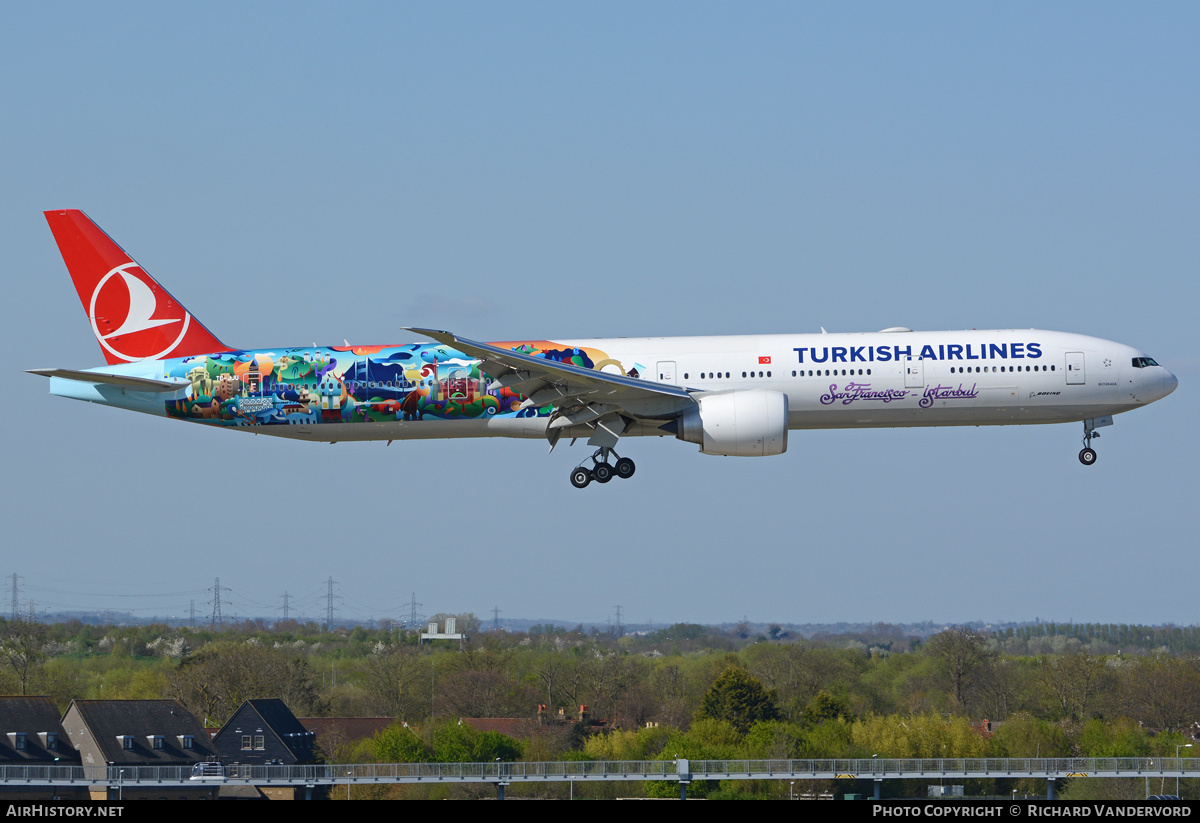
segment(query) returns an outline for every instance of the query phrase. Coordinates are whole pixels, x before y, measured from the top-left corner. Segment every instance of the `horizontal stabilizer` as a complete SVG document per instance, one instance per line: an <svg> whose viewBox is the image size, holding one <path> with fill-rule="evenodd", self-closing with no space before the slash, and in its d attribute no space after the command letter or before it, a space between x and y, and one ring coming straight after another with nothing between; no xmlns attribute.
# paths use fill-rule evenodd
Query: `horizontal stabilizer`
<svg viewBox="0 0 1200 823"><path fill-rule="evenodd" d="M185 380L175 381L159 380L98 372L60 369L33 369L26 372L47 377L55 377L70 380L119 386L133 391L166 393L179 391L188 387L191 383Z"/></svg>

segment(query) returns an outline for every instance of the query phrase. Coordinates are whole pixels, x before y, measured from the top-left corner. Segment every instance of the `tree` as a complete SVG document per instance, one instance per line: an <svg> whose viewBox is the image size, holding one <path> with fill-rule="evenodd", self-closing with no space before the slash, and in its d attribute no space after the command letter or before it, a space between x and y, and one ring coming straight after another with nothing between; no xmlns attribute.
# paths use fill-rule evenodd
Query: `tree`
<svg viewBox="0 0 1200 823"><path fill-rule="evenodd" d="M495 731L480 732L460 721L448 721L437 726L431 734L433 755L436 762L492 762L499 760L508 762L518 760L521 755L521 744L514 739Z"/></svg>
<svg viewBox="0 0 1200 823"><path fill-rule="evenodd" d="M846 702L824 690L822 690L810 701L801 714L802 719L806 724L815 725L828 720L851 717L851 711Z"/></svg>
<svg viewBox="0 0 1200 823"><path fill-rule="evenodd" d="M637 694L634 700L627 702L626 698L636 683L644 682L648 675L649 664L639 657L634 658L616 653L604 653L597 650L584 663L585 684L590 701L591 716L613 720L626 719L639 726L646 718L645 711L638 705ZM622 709L627 710L627 716L621 717Z"/></svg>
<svg viewBox="0 0 1200 823"><path fill-rule="evenodd" d="M224 723L245 700L256 698L281 698L295 714L302 716L317 713L319 701L316 687L306 660L288 655L283 651L247 643L218 642L207 645L197 653L185 659L170 679L170 688L174 696L199 717Z"/></svg>
<svg viewBox="0 0 1200 823"><path fill-rule="evenodd" d="M26 694L29 681L40 671L45 658L49 632L48 627L40 623L18 619L7 622L0 645L0 652L10 664L20 683L22 696Z"/></svg>
<svg viewBox="0 0 1200 823"><path fill-rule="evenodd" d="M1078 745L1081 752L1088 757L1146 757L1152 754L1151 737L1140 724L1129 718L1120 718L1113 722L1104 722L1098 719L1091 719L1084 724Z"/></svg>
<svg viewBox="0 0 1200 823"><path fill-rule="evenodd" d="M1094 696L1100 690L1105 672L1105 658L1078 651L1046 656L1041 662L1038 679L1051 701L1064 717L1080 720L1086 718Z"/></svg>
<svg viewBox="0 0 1200 823"><path fill-rule="evenodd" d="M394 763L429 762L433 759L433 751L428 743L406 724L395 723L376 734L372 740L372 748L377 762Z"/></svg>
<svg viewBox="0 0 1200 823"><path fill-rule="evenodd" d="M993 739L993 748L996 756L1007 757L1068 757L1071 752L1071 743L1062 727L1049 721L1038 719L1024 712L1012 715L1000 724Z"/></svg>
<svg viewBox="0 0 1200 823"><path fill-rule="evenodd" d="M970 692L987 669L996 654L986 648L987 639L986 635L969 627L961 626L948 629L930 638L925 647L926 653L936 662L944 677L948 680L955 705L965 707Z"/></svg>
<svg viewBox="0 0 1200 823"><path fill-rule="evenodd" d="M1182 729L1200 715L1200 663L1193 659L1182 659L1159 653L1140 659L1125 673L1128 679L1125 691L1126 712L1129 716L1142 721L1152 729L1160 731Z"/></svg>
<svg viewBox="0 0 1200 823"><path fill-rule="evenodd" d="M407 645L389 646L380 643L371 651L362 675L363 688L371 697L372 709L381 714L404 720L413 720L424 716L428 707L427 688L427 678L423 677L428 666L423 653L415 647Z"/></svg>
<svg viewBox="0 0 1200 823"><path fill-rule="evenodd" d="M517 650L503 647L502 638L488 633L481 641L473 642L461 653L449 657L451 671L444 676L439 675L438 685L439 707L448 707L457 717L506 717L528 715L537 701L537 694L532 685L523 684L515 660Z"/></svg>
<svg viewBox="0 0 1200 823"><path fill-rule="evenodd" d="M841 650L814 648L804 642L786 645L760 644L745 649L739 656L749 670L769 687L776 690L781 708L790 716L796 717L819 691L834 689L842 693L851 690L859 678L854 668L865 664L866 656Z"/></svg>
<svg viewBox="0 0 1200 823"><path fill-rule="evenodd" d="M864 754L877 754L882 757L905 758L979 757L986 755L987 742L976 726L961 716L946 718L941 713L908 714L872 715L855 722L852 728L853 744Z"/></svg>
<svg viewBox="0 0 1200 823"><path fill-rule="evenodd" d="M720 675L708 690L697 713L697 718L708 718L726 721L744 735L755 722L781 719L774 690L767 690L761 681L739 666L731 666Z"/></svg>

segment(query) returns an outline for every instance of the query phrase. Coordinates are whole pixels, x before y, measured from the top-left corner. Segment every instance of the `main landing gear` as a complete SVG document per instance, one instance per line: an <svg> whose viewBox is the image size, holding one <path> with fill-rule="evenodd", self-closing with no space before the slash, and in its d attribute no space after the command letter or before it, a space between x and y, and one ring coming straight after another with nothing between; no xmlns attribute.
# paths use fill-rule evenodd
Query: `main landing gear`
<svg viewBox="0 0 1200 823"><path fill-rule="evenodd" d="M1093 465L1097 459L1097 454L1095 450L1091 448L1091 441L1093 437L1099 438L1099 433L1095 432L1093 427L1089 426L1089 421L1084 421L1084 439L1083 437L1084 448L1080 451L1078 456L1079 460L1083 465L1088 466Z"/></svg>
<svg viewBox="0 0 1200 823"><path fill-rule="evenodd" d="M587 486L594 480L599 483L607 483L615 476L624 479L632 477L636 469L635 463L631 459L618 457L616 464L609 464L608 456L617 454L610 448L601 447L587 459L592 459L594 466L590 469L582 464L572 470L570 478L572 484L577 488L583 488Z"/></svg>

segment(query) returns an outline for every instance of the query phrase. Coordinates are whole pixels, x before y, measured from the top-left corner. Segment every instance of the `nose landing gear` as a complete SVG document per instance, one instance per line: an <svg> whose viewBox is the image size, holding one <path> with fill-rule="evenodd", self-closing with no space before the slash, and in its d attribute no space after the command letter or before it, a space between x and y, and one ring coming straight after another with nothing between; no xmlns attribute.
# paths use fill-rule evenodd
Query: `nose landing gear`
<svg viewBox="0 0 1200 823"><path fill-rule="evenodd" d="M1079 453L1078 458L1081 463L1086 466L1093 465L1097 459L1097 454L1095 450L1091 448L1091 441L1093 437L1099 438L1099 433L1095 432L1093 427L1089 424L1091 421L1084 420L1084 447Z"/></svg>
<svg viewBox="0 0 1200 823"><path fill-rule="evenodd" d="M570 476L571 484L577 488L585 488L593 480L599 483L608 483L614 476L624 479L632 477L636 469L635 463L631 459L618 457L616 464L610 464L608 460L609 454L617 455L611 448L601 447L589 457L593 463L593 468L590 469L581 464L573 469Z"/></svg>

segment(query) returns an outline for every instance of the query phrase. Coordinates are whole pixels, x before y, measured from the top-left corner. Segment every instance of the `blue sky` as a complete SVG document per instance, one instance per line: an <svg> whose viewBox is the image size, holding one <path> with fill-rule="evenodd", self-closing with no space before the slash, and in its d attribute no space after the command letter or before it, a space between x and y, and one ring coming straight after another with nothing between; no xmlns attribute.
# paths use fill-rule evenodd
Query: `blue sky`
<svg viewBox="0 0 1200 823"><path fill-rule="evenodd" d="M202 4L13 5L1 33L0 238L7 253L9 299L0 302L10 369L2 388L4 574L16 573L36 606L129 608L140 614L182 614L220 576L241 613L278 614L284 590L313 604L328 576L338 581L342 617L399 617L413 591L424 609L604 623L620 603L625 622L1067 620L1195 623L1196 336L1200 226L1200 8L1192 4ZM711 457L675 440L632 441L621 449L639 462L635 479L577 491L566 476L585 452L531 442L463 441L320 445L223 432L52 398L26 367L90 367L103 361L40 212L82 207L224 341L234 346L410 342L401 325L449 328L477 340L735 333L1034 327L1093 334L1142 348L1180 376L1177 393L1104 429L1096 467L1077 464L1081 426L792 433L786 456L759 460Z"/></svg>

